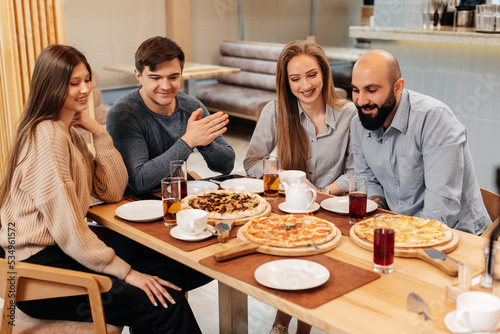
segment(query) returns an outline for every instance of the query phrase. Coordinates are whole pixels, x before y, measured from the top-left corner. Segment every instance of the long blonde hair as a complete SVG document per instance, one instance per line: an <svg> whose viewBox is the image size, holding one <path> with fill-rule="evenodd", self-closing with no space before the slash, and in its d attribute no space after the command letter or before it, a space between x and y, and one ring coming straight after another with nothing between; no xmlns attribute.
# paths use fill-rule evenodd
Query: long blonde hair
<svg viewBox="0 0 500 334"><path fill-rule="evenodd" d="M59 119L67 94L71 76L75 67L81 63L85 65L90 73L92 73L90 66L83 54L73 47L59 44L55 44L47 47L41 52L36 61L27 101L20 118L18 130L9 154L9 160L7 166L6 174L0 186L0 208L4 203L10 190L13 176L15 169L19 163L21 151L25 144L34 134L36 126L41 122L45 120L55 120Z"/></svg>
<svg viewBox="0 0 500 334"><path fill-rule="evenodd" d="M328 105L335 108L341 108L346 102L336 94L329 64L322 48L316 42L297 40L289 43L285 46L280 55L277 64L276 82L278 101L277 133L278 145L278 153L281 163L281 168L286 169L290 169L301 170L307 173L309 166L309 153L310 149L308 137L300 122L299 113L296 96L292 92L289 85L287 67L290 60L297 56L304 54L314 57L320 67L323 77L322 100Z"/></svg>

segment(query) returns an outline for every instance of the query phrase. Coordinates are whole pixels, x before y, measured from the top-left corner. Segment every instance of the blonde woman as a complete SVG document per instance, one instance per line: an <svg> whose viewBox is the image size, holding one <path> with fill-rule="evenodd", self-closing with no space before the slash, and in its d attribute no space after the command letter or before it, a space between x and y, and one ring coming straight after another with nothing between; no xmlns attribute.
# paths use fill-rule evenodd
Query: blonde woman
<svg viewBox="0 0 500 334"><path fill-rule="evenodd" d="M323 51L319 45L311 41L293 41L285 46L278 59L276 80L278 100L269 102L264 108L252 137L244 163L244 167L248 175L258 178L263 177L263 167L262 160L277 147L277 154L280 159L282 170L302 170L306 173L309 184L322 192L338 195L348 192L348 175L353 171L353 158L349 147L350 141L349 131L351 119L357 113L353 103L342 99L336 94L329 64ZM288 333L288 325L292 317L278 310L271 334ZM300 321L297 326L297 333L309 333L312 327Z"/></svg>
<svg viewBox="0 0 500 334"><path fill-rule="evenodd" d="M277 147L277 153L280 159L282 169L305 171L310 185L326 193L339 195L348 191L348 174L353 170L353 161L349 146L349 132L350 122L356 111L354 104L338 97L335 90L329 64L323 51L319 45L311 41L293 41L285 46L278 60L276 80L278 100L270 102L264 107L252 137L244 163L244 167L248 175L258 178L263 176L262 160Z"/></svg>

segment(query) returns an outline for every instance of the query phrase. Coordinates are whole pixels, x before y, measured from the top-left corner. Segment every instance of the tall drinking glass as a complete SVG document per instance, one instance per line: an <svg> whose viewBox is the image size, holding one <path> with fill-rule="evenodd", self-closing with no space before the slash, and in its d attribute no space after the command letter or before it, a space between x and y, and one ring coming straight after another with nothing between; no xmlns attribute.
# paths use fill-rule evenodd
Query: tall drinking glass
<svg viewBox="0 0 500 334"><path fill-rule="evenodd" d="M359 221L365 219L366 215L367 197L367 178L363 176L352 175L349 179L349 222L352 226Z"/></svg>
<svg viewBox="0 0 500 334"><path fill-rule="evenodd" d="M176 226L176 215L179 210L180 212L181 188L181 184L178 178L167 177L161 180L161 186L163 207L164 223L167 226Z"/></svg>
<svg viewBox="0 0 500 334"><path fill-rule="evenodd" d="M394 216L385 214L379 214L374 217L374 238L373 245L374 263L373 270L379 273L390 273L394 270L393 266L395 242L395 230L394 230L396 221Z"/></svg>
<svg viewBox="0 0 500 334"><path fill-rule="evenodd" d="M264 198L267 200L275 200L279 198L279 179L280 161L278 157L270 156L263 159L263 170L264 174L263 178L264 186Z"/></svg>
<svg viewBox="0 0 500 334"><path fill-rule="evenodd" d="M183 160L174 160L170 162L170 177L178 179L180 181L181 193L181 199L187 196L188 192L187 191L187 165L185 161Z"/></svg>

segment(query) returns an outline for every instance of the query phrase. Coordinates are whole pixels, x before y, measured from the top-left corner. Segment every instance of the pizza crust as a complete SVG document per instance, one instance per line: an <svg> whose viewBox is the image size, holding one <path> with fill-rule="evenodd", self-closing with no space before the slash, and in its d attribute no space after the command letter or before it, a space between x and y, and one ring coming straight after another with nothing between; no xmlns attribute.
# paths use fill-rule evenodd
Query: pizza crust
<svg viewBox="0 0 500 334"><path fill-rule="evenodd" d="M438 221L416 217L398 215L396 216L395 244L395 248L414 248L435 246L450 242L453 238L453 234L450 228L446 225ZM359 238L368 242L373 243L373 225L374 217L366 219L354 225L353 231Z"/></svg>
<svg viewBox="0 0 500 334"><path fill-rule="evenodd" d="M303 215L284 215L280 216L257 218L252 220L243 226L243 235L250 241L270 246L286 248L292 248L310 245L312 243L318 245L326 243L336 237L337 230L334 224L328 221L313 216Z"/></svg>
<svg viewBox="0 0 500 334"><path fill-rule="evenodd" d="M224 189L220 190L207 190L199 193L186 196L181 202L181 209L199 209L207 211L208 219L239 219L251 217L258 215L265 211L268 205L267 201L260 196L249 191L243 190Z"/></svg>

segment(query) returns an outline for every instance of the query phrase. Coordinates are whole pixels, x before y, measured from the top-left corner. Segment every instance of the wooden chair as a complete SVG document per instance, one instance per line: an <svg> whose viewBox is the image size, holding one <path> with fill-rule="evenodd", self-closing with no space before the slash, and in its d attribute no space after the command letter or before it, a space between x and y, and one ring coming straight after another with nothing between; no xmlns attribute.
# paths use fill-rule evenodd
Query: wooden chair
<svg viewBox="0 0 500 334"><path fill-rule="evenodd" d="M488 238L490 238L491 234L493 230L500 222L500 195L494 193L485 189L480 188L484 204L491 219L493 223L485 230L481 236Z"/></svg>
<svg viewBox="0 0 500 334"><path fill-rule="evenodd" d="M112 285L111 279L105 276L64 269L26 263L16 261L14 269L9 266L9 262L0 253L0 287L1 297L5 300L0 325L0 333L61 333L121 333L124 328L106 325L102 306L101 293L109 290ZM17 308L13 310L9 306L12 299L10 295L15 290L15 302L89 294L93 323L52 320L41 320L32 318L23 313ZM8 279L11 275L16 277L12 282ZM11 325L13 320L15 327ZM15 275L10 273L15 271Z"/></svg>

